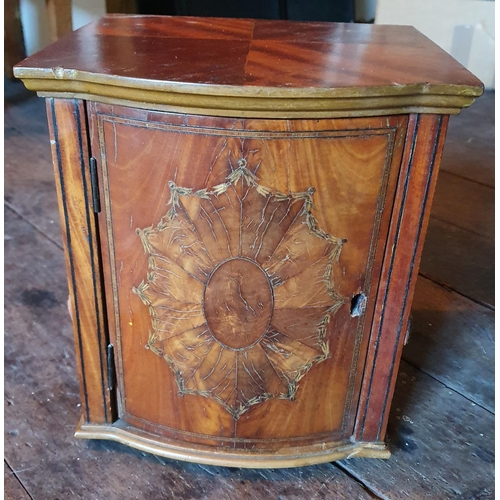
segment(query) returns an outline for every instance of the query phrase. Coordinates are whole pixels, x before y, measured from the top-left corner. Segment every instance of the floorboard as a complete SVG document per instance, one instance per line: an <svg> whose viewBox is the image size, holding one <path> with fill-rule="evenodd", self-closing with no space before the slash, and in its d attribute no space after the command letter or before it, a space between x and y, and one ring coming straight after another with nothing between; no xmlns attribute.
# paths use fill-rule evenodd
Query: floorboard
<svg viewBox="0 0 500 500"><path fill-rule="evenodd" d="M27 493L22 484L16 476L15 474L4 460L4 500L30 500L32 497Z"/></svg>
<svg viewBox="0 0 500 500"><path fill-rule="evenodd" d="M19 83L9 82L6 87L4 159L4 180L5 184L4 197L7 205L59 244L61 237L59 218L51 157L50 144L48 138L48 130L43 99L35 98L32 93L22 89Z"/></svg>
<svg viewBox="0 0 500 500"><path fill-rule="evenodd" d="M459 227L431 218L424 247L420 269L420 273L426 277L440 284L445 285L468 298L493 308L495 303L494 276L494 243L489 239L479 236Z"/></svg>
<svg viewBox="0 0 500 500"><path fill-rule="evenodd" d="M432 211L432 217L488 239L494 242L494 207L495 201L494 188L442 171L439 173Z"/></svg>
<svg viewBox="0 0 500 500"><path fill-rule="evenodd" d="M194 499L348 499L493 498L493 269L492 188L494 184L493 113L494 93L488 93L457 117L452 117L431 219L413 306L413 328L400 373L388 429L389 445L393 455L389 461L352 459L334 464L284 470L258 471L200 466L156 457L111 442L74 440L73 431L79 417L79 391L74 365L73 335L66 307L67 287L43 100L24 90L21 84L8 82L5 93L5 193L6 197L5 264L5 494L8 499L103 498L113 500L173 498Z"/></svg>
<svg viewBox="0 0 500 500"><path fill-rule="evenodd" d="M448 172L488 186L494 187L495 169L494 158L495 152L494 147L495 115L494 111L495 105L495 91L486 91L471 107L465 109L458 115L450 116L447 138L444 149L441 167L441 171Z"/></svg>
<svg viewBox="0 0 500 500"><path fill-rule="evenodd" d="M408 344L403 351L403 358L409 363L488 410L494 413L494 312L490 309L469 300L460 295L421 276L418 280L412 307L412 327Z"/></svg>
<svg viewBox="0 0 500 500"><path fill-rule="evenodd" d="M369 499L378 498L332 464L283 470L257 471L201 466L155 457L112 442L98 441L80 441L73 438L74 428L79 418L79 391L74 365L71 326L65 303L67 294L63 252L15 213L7 209L5 229L7 238L5 249L6 275L17 277L6 281L5 334L5 456L10 466L16 471L25 488L34 499L77 498L157 500L161 498L195 498L211 500L283 498L301 500L305 498L328 498L333 490L338 499Z"/></svg>
<svg viewBox="0 0 500 500"><path fill-rule="evenodd" d="M400 370L388 428L388 440L392 455L388 461L359 459L343 460L340 464L382 498L395 499L449 499L453 498L470 499L493 499L494 475L494 415L403 361Z"/></svg>

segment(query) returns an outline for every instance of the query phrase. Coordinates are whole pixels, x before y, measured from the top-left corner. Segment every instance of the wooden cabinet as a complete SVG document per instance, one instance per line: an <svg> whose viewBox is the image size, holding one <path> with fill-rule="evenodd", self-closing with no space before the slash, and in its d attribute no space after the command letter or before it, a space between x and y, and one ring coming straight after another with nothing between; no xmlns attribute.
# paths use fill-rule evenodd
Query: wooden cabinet
<svg viewBox="0 0 500 500"><path fill-rule="evenodd" d="M116 440L160 455L205 463L249 467L283 467L315 463L347 457L389 457L383 439L448 118L482 92L479 81L412 28L213 19L109 16L76 32L20 64L15 74L46 98L67 260L83 412L76 436Z"/></svg>

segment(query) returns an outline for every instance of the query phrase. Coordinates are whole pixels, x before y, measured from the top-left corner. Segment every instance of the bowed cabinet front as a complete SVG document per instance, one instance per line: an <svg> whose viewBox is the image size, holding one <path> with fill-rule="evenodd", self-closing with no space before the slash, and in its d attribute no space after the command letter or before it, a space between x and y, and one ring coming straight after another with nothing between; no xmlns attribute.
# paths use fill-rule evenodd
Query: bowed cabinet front
<svg viewBox="0 0 500 500"><path fill-rule="evenodd" d="M81 391L82 414L76 437L114 440L159 455L201 463L241 467L293 467L352 457L388 458L385 433L449 116L459 112L483 92L481 82L413 27L190 17L107 15L62 38L14 67L15 75L46 100L68 275L69 291Z"/></svg>
<svg viewBox="0 0 500 500"><path fill-rule="evenodd" d="M418 155L438 154L441 118L408 116L343 119L289 120L240 119L182 115L74 100L47 100L63 210L66 215L66 238L84 241L93 276L87 276L81 260L70 247L68 263L85 408L77 436L115 439L139 448L172 457L210 463L257 467L300 465L349 456L385 456L384 421L407 311L387 303L390 283L399 297L409 293L411 260L416 258L415 238L408 234L413 255L401 249L402 268L397 270L396 248L404 243L404 205L412 183L430 183L426 165L417 164L412 178L407 171ZM417 148L417 128L437 139ZM81 216L89 237L82 240L77 213ZM83 289L86 280L93 289L93 298ZM77 158L82 169L73 168Z"/></svg>

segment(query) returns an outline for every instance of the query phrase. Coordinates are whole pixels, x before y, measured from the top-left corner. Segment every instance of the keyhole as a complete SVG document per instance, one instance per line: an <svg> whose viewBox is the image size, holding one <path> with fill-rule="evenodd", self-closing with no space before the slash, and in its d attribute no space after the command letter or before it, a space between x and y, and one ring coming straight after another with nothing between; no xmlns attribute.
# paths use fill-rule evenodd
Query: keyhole
<svg viewBox="0 0 500 500"><path fill-rule="evenodd" d="M351 301L351 308L350 313L351 317L358 317L362 315L365 309L367 300L366 296L362 293L359 293L354 296Z"/></svg>

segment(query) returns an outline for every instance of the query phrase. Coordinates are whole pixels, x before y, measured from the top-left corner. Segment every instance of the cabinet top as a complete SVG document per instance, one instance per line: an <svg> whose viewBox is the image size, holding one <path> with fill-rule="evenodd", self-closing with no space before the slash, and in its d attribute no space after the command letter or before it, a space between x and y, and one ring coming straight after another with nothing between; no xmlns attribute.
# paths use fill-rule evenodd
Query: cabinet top
<svg viewBox="0 0 500 500"><path fill-rule="evenodd" d="M14 69L15 76L22 79L29 88L44 96L72 97L193 113L227 116L268 117L318 117L365 116L414 112L453 114L470 105L483 89L481 82L460 64L413 27L376 25L214 18L108 15L66 36L18 64Z"/></svg>

